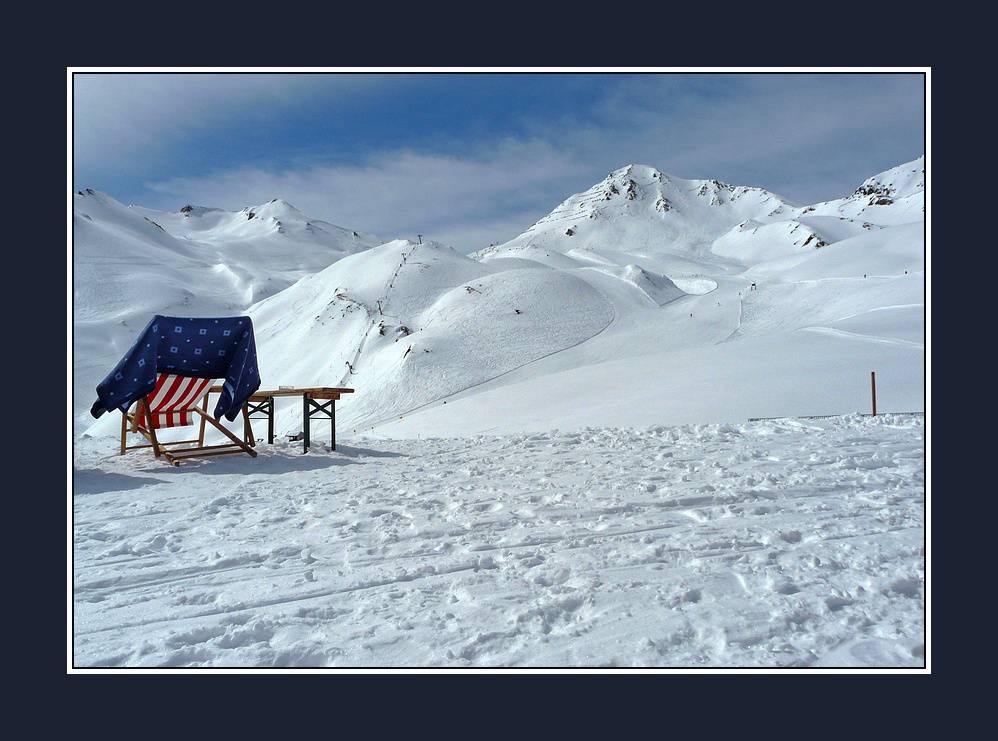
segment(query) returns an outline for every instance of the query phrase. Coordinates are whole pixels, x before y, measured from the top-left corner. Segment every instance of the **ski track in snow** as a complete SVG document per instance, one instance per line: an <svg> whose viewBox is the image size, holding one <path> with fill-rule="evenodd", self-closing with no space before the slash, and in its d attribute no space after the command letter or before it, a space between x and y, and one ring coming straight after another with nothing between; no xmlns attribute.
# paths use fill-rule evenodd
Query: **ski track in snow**
<svg viewBox="0 0 998 741"><path fill-rule="evenodd" d="M909 347L917 349L924 349L924 343L915 342L906 340L885 338L861 334L828 327L806 327L805 330L823 333L834 336L886 344L904 347Z"/></svg>
<svg viewBox="0 0 998 741"><path fill-rule="evenodd" d="M925 429L921 416L848 417L630 429L593 428L567 432L415 440L343 439L335 452L320 444L303 456L297 444L260 445L258 459L239 456L194 460L174 469L146 452L118 456L113 438L79 439L73 443L73 664L81 667L924 667L925 658Z"/></svg>

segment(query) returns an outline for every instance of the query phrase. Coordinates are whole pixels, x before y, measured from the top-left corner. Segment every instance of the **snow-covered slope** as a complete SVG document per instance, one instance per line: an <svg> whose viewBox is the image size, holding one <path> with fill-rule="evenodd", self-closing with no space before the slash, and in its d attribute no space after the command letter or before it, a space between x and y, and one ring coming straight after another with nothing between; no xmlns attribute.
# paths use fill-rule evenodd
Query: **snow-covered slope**
<svg viewBox="0 0 998 741"><path fill-rule="evenodd" d="M232 287L240 291L240 304L246 306L280 291L298 279L322 269L338 259L381 243L380 239L307 217L281 198L264 204L234 212L188 206L175 213L159 213L136 207L131 207L139 214L162 225L168 232L182 240L196 242L203 257L213 256L215 270L230 279Z"/></svg>
<svg viewBox="0 0 998 741"><path fill-rule="evenodd" d="M760 189L735 187L712 181L685 181L641 165L622 168L586 192L571 197L517 238L474 254L486 265L546 267L575 274L598 288L614 305L615 321L591 341L531 364L405 419L373 428L385 435L458 434L575 428L585 424L644 425L658 421L707 423L752 417L870 411L870 372L877 373L879 410L921 411L925 404L925 300L924 159L920 159L868 179L851 196L802 208ZM678 290L654 309L641 303L622 286L637 271ZM626 280L608 282L607 274Z"/></svg>
<svg viewBox="0 0 998 741"><path fill-rule="evenodd" d="M373 247L374 239L306 219L282 200L236 213L191 208L171 215L124 207L99 194L83 193L76 215L79 271L75 347L85 351L73 369L84 380L76 414L86 414L93 389L152 313L248 313L254 319L263 385L342 385L356 390L336 408L344 434L363 432L396 435L501 433L601 423L621 425L726 421L748 417L852 412L869 409L869 372L879 373L881 410L914 411L924 409L925 307L924 160L920 159L874 176L845 198L803 208L758 188L732 186L712 180L683 180L638 164L619 169L585 193L573 195L517 238L466 257L442 245L397 241ZM279 410L278 432L296 432L302 412L290 405ZM131 278L102 284L100 274L116 271ZM91 434L115 434L105 419L90 428Z"/></svg>
<svg viewBox="0 0 998 741"><path fill-rule="evenodd" d="M254 306L250 313L257 327L261 368L273 368L268 377L278 383L344 385L356 390L342 417L344 426L390 419L502 375L511 370L584 341L603 329L614 316L608 299L570 272L517 269L492 272L487 266L435 243L417 244L401 240L343 260L275 297ZM289 418L297 418L298 410L292 410ZM324 365L317 369L320 355Z"/></svg>

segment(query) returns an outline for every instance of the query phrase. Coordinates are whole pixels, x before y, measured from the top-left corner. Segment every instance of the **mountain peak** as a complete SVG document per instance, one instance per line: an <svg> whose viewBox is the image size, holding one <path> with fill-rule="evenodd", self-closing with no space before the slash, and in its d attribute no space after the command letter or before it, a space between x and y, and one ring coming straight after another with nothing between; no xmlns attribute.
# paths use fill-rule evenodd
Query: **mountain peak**
<svg viewBox="0 0 998 741"><path fill-rule="evenodd" d="M259 218L266 219L271 218L276 220L287 219L299 219L303 221L307 220L305 216L288 202L280 198L276 198L266 203L253 207L247 207L241 210L248 219Z"/></svg>
<svg viewBox="0 0 998 741"><path fill-rule="evenodd" d="M869 205L889 205L900 199L924 192L925 182L925 164L923 155L914 161L892 168L869 178L852 194L850 198L869 199Z"/></svg>
<svg viewBox="0 0 998 741"><path fill-rule="evenodd" d="M220 211L220 209L202 206L195 206L191 204L186 205L180 209L180 213L187 217L200 217L207 213Z"/></svg>

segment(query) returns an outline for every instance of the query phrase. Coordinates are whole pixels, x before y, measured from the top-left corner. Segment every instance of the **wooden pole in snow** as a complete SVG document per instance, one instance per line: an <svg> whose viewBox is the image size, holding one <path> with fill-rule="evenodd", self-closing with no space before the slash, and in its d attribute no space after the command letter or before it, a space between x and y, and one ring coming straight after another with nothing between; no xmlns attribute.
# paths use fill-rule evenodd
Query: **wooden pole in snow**
<svg viewBox="0 0 998 741"><path fill-rule="evenodd" d="M871 372L871 381L872 403L872 415L876 416L877 412L876 405L876 391L875 372Z"/></svg>

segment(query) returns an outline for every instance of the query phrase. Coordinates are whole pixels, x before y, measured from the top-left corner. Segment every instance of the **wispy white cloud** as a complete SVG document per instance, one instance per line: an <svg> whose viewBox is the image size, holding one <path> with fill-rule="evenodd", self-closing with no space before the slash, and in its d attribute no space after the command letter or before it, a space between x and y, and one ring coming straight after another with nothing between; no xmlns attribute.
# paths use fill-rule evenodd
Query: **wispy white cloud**
<svg viewBox="0 0 998 741"><path fill-rule="evenodd" d="M583 170L578 163L544 142L504 141L498 146L471 156L460 157L403 150L377 153L361 164L315 166L278 172L256 169L219 172L206 178L179 178L149 184L150 188L179 208L187 202L235 210L281 197L309 216L390 239L421 234L465 252L512 238L574 191L565 181Z"/></svg>

